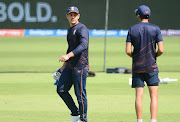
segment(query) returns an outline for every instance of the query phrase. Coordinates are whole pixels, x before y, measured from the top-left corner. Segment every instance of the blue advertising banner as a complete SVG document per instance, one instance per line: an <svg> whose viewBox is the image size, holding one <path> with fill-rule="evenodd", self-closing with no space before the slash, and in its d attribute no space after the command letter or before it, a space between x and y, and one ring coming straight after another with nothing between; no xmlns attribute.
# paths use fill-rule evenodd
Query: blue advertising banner
<svg viewBox="0 0 180 122"><path fill-rule="evenodd" d="M67 36L67 30L65 29L26 29L24 35L25 36L59 36L63 37Z"/></svg>
<svg viewBox="0 0 180 122"><path fill-rule="evenodd" d="M128 32L128 30L108 30L107 33L107 37L126 37ZM90 30L89 32L89 36L92 37L104 37L105 35L105 30Z"/></svg>
<svg viewBox="0 0 180 122"><path fill-rule="evenodd" d="M67 35L67 30L65 29L26 29L25 32L24 36L55 36L66 37ZM108 30L107 33L107 37L126 37L128 32L128 30ZM89 36L92 37L104 37L105 35L105 30L89 30Z"/></svg>
<svg viewBox="0 0 180 122"><path fill-rule="evenodd" d="M65 29L25 29L24 36L55 36L66 37L67 35L67 30ZM128 33L128 30L108 30L107 33L107 37L126 37ZM94 30L89 30L89 36L92 37L105 37L105 30L98 30L92 29ZM168 29L170 30L161 30L162 36L179 36L180 34L180 30L172 30Z"/></svg>

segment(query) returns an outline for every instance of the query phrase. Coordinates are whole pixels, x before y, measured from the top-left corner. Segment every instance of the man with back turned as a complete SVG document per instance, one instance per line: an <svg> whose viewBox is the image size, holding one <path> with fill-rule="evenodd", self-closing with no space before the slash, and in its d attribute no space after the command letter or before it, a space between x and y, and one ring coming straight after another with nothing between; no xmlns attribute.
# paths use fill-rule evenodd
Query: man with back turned
<svg viewBox="0 0 180 122"><path fill-rule="evenodd" d="M143 90L145 85L144 82L145 81L148 87L151 100L150 106L151 118L151 122L156 122L158 107L158 95L159 81L158 74L159 72L156 61L156 58L162 54L164 50L163 43L163 41L160 29L157 25L152 24L148 22L149 17L151 12L148 6L143 5L134 11L139 21L139 23L131 27L129 30L126 42L126 52L128 56L132 57L133 61L132 68L132 88L135 88L136 94L135 106L137 118L137 122L142 122L142 106ZM156 52L156 45L158 46L158 50ZM132 45L133 47L133 52L132 49Z"/></svg>

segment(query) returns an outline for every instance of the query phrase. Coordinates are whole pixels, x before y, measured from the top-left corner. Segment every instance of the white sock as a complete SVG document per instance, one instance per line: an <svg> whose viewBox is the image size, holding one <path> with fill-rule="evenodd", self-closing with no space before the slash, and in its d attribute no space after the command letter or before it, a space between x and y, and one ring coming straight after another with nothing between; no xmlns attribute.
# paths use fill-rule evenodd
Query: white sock
<svg viewBox="0 0 180 122"><path fill-rule="evenodd" d="M142 119L137 119L137 122L143 122Z"/></svg>
<svg viewBox="0 0 180 122"><path fill-rule="evenodd" d="M151 119L151 122L156 122L156 119Z"/></svg>

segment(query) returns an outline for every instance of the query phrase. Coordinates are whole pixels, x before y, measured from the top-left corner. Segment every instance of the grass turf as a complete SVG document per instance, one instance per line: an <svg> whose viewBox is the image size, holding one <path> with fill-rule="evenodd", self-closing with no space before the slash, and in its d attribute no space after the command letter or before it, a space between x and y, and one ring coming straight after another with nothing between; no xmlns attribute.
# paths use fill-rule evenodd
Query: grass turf
<svg viewBox="0 0 180 122"><path fill-rule="evenodd" d="M17 122L21 121L30 122L58 122L56 121L65 122L70 121L70 112L67 108L64 103L59 97L56 92L56 86L53 85L52 73L0 73L1 80L0 85L0 122ZM87 81L88 107L88 120L91 122L131 122L136 121L135 111L134 106L135 94L134 89L130 88L127 80L132 76L129 74L115 74L97 73L95 77L88 77ZM180 108L180 96L179 81L177 82L171 82L167 84L160 84L159 93L159 103L158 122L176 122L180 120ZM149 104L150 100L148 90L146 86L144 90L143 105L143 118L145 122L150 120ZM179 73L175 72L170 73L164 72L160 73L160 77L164 78L168 76L170 78L176 78L180 79ZM77 101L72 88L70 92L77 104Z"/></svg>
<svg viewBox="0 0 180 122"><path fill-rule="evenodd" d="M67 49L67 45L66 38L62 37L21 37L17 38L9 37L1 37L0 42L0 58L1 56L0 65L0 72L53 72L63 64L58 62L60 56L65 54ZM160 57L158 57L157 61L160 71L180 72L180 62L179 64L180 58L180 44L179 37L164 37L164 44L165 50L164 54ZM106 68L125 67L131 68L132 59L125 54L125 42L126 38L107 38ZM104 38L90 38L89 45L89 50L90 70L95 71L103 71L104 53Z"/></svg>

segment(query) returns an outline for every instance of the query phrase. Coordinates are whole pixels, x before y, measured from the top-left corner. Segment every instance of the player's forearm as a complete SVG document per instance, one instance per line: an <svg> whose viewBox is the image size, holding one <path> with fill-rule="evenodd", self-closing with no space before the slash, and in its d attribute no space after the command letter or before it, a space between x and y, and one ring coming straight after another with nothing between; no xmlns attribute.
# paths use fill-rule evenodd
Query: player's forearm
<svg viewBox="0 0 180 122"><path fill-rule="evenodd" d="M67 62L64 62L62 67L66 67L67 66Z"/></svg>
<svg viewBox="0 0 180 122"><path fill-rule="evenodd" d="M126 54L131 57L132 57L132 52L131 48L132 44L129 42L127 42L126 45Z"/></svg>
<svg viewBox="0 0 180 122"><path fill-rule="evenodd" d="M84 49L80 44L77 48L72 51L74 55L76 55L82 52Z"/></svg>
<svg viewBox="0 0 180 122"><path fill-rule="evenodd" d="M74 53L72 51L67 54L67 55L69 58L74 57Z"/></svg>
<svg viewBox="0 0 180 122"><path fill-rule="evenodd" d="M132 57L132 53L131 46L132 46L131 42L126 42L126 54L131 57Z"/></svg>
<svg viewBox="0 0 180 122"><path fill-rule="evenodd" d="M64 69L67 65L67 62L64 62L62 68L61 66L60 70L62 73Z"/></svg>
<svg viewBox="0 0 180 122"><path fill-rule="evenodd" d="M156 54L156 58L157 57L163 54L163 51L159 51L159 49Z"/></svg>
<svg viewBox="0 0 180 122"><path fill-rule="evenodd" d="M162 47L160 48L158 48L158 50L156 54L156 57L160 56L160 54L161 56L164 50L164 48Z"/></svg>
<svg viewBox="0 0 180 122"><path fill-rule="evenodd" d="M130 50L126 50L126 54L131 57L132 57L132 51Z"/></svg>
<svg viewBox="0 0 180 122"><path fill-rule="evenodd" d="M160 54L161 56L164 51L163 41L160 42L158 42L158 50L156 54L156 57L160 56Z"/></svg>
<svg viewBox="0 0 180 122"><path fill-rule="evenodd" d="M87 49L88 45L88 41L87 43L81 43L76 49L72 51L74 55L76 55L82 52L86 49Z"/></svg>

